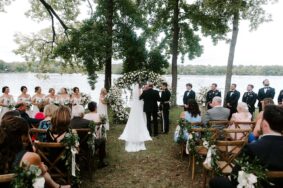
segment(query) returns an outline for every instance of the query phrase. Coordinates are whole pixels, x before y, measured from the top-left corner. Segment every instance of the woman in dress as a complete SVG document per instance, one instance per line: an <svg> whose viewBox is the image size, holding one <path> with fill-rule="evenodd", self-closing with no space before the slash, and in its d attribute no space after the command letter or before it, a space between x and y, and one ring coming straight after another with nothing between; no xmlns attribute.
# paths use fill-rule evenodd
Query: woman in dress
<svg viewBox="0 0 283 188"><path fill-rule="evenodd" d="M60 104L66 106L70 106L71 101L70 96L68 93L66 88L62 88L61 87L60 92L58 96L58 99Z"/></svg>
<svg viewBox="0 0 283 188"><path fill-rule="evenodd" d="M80 91L78 87L74 87L73 89L73 93L71 97L72 104L73 106L76 105L80 105L81 103L81 96Z"/></svg>
<svg viewBox="0 0 283 188"><path fill-rule="evenodd" d="M31 101L31 97L27 92L28 90L26 86L21 86L20 91L21 89L22 94L21 92L21 95L18 96L17 104L21 103L25 103L27 106L27 110L26 112L31 118L32 114L31 107L32 103Z"/></svg>
<svg viewBox="0 0 283 188"><path fill-rule="evenodd" d="M46 96L46 104L55 104L55 105L59 104L57 97L58 98L56 94L55 93L55 89L54 88L50 88L49 91L49 95Z"/></svg>
<svg viewBox="0 0 283 188"><path fill-rule="evenodd" d="M139 100L140 92L140 88L138 84L136 84L135 86L134 84L133 96L131 108L128 120L125 128L122 134L119 138L119 139L124 140L126 141L125 150L128 152L135 152L143 150L146 150L145 143L143 142L147 141L152 140L149 134L147 127L146 116L144 112L143 111L143 106L144 102L141 100Z"/></svg>
<svg viewBox="0 0 283 188"><path fill-rule="evenodd" d="M29 126L23 118L19 117L11 117L3 119L2 125L0 127L0 174L12 173L16 167L21 167L24 163L30 165L34 165L38 167L41 171L40 177L44 178L46 186L52 188L57 188L59 187L64 188L71 187L68 185L62 186L54 181L51 177L46 167L41 160L40 156L36 153L32 152L26 147L31 144L29 132ZM6 185L1 184L1 187L6 187ZM7 187L11 187L8 184Z"/></svg>
<svg viewBox="0 0 283 188"><path fill-rule="evenodd" d="M252 115L251 114L249 111L247 103L241 102L237 104L237 113L232 114L231 120L229 121L234 122L251 122ZM237 140L241 140L244 135L241 133L230 133L231 138ZM240 129L251 129L253 128L249 125L243 124L239 124ZM235 124L233 124L229 126L229 129L236 129Z"/></svg>
<svg viewBox="0 0 283 188"><path fill-rule="evenodd" d="M4 94L0 97L0 105L2 108L1 107L0 119L0 123L1 121L2 117L7 111L12 110L15 104L14 100L12 95L9 94L10 90L8 86L4 86L2 89L2 93Z"/></svg>
<svg viewBox="0 0 283 188"><path fill-rule="evenodd" d="M98 114L105 116L107 120L105 125L105 129L107 130L111 129L110 128L108 120L108 116L107 101L106 102L107 90L104 88L102 88L100 93L99 102L97 109Z"/></svg>
<svg viewBox="0 0 283 188"><path fill-rule="evenodd" d="M45 95L40 92L42 92L41 87L37 86L35 88L35 94L32 98L33 110L33 118L38 112L43 111L43 110L45 103Z"/></svg>

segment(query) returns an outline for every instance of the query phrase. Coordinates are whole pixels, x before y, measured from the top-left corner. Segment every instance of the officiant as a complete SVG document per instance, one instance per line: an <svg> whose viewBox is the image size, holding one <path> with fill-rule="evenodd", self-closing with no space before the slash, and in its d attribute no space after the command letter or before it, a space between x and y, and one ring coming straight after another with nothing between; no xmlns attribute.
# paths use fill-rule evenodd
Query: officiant
<svg viewBox="0 0 283 188"><path fill-rule="evenodd" d="M169 131L169 118L170 100L171 94L169 90L168 89L168 84L165 82L163 82L161 86L161 95L160 106L160 110L162 114L162 129L164 134L167 134Z"/></svg>

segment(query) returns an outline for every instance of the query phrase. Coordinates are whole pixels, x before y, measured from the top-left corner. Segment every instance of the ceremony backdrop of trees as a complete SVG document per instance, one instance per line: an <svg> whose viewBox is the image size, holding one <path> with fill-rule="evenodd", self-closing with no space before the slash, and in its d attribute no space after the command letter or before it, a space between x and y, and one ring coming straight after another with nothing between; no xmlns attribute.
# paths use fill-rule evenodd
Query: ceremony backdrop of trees
<svg viewBox="0 0 283 188"><path fill-rule="evenodd" d="M17 34L16 41L20 47L14 52L23 56L28 64L21 70L18 66L15 70L20 71L33 67L42 72L51 72L52 67L61 67L62 72L78 71L87 73L90 85L94 88L98 72L104 70L105 78L105 86L108 90L111 85L111 80L113 61L118 60L123 60L122 72L126 73L131 71L144 69L153 71L161 74L166 73L172 74L172 83L173 105L176 101L177 78L178 74L216 74L226 73L226 92L230 85L232 74L245 74L240 70L244 69L239 65L233 72L233 63L239 27L241 20L248 20L252 29L256 29L260 23L271 20L269 15L265 13L263 5L277 0L195 0L191 1L183 0L31 0L30 9L26 14L30 18L37 21L49 20L51 26L37 33L33 33L29 35ZM220 67L187 66L178 71L178 61L184 62L185 56L191 59L199 57L206 48L200 44L202 36L210 37L215 44L220 40L230 40L230 46L228 64L225 71ZM17 0L1 0L0 5L0 11L4 11L5 7ZM265 68L257 67L255 74L266 74ZM82 9L84 14L88 16L84 19L79 19ZM167 60L171 58L170 72L168 70L169 64ZM279 72L272 68L269 72ZM16 65L9 68L2 67L5 71ZM226 37L231 32L232 37Z"/></svg>

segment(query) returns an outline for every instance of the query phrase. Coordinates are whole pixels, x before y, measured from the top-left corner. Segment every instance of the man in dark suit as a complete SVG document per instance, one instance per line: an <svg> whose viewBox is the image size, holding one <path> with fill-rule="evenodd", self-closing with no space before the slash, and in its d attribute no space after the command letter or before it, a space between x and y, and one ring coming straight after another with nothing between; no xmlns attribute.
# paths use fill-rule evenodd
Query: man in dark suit
<svg viewBox="0 0 283 188"><path fill-rule="evenodd" d="M74 129L89 128L91 121L88 120L83 118L84 116L84 110L83 106L79 105L75 105L72 109L72 115L73 117L70 123L71 128ZM95 150L98 151L98 155L99 159L98 168L102 168L107 166L108 164L104 162L104 160L106 156L106 140L103 138L99 138L95 140ZM78 133L78 135L80 139L80 149L86 151L88 150L88 146L86 142L82 143L81 141L83 140L82 138L86 135L83 133Z"/></svg>
<svg viewBox="0 0 283 188"><path fill-rule="evenodd" d="M208 91L206 97L207 109L211 109L213 106L212 107L212 102L213 98L217 96L220 97L221 97L221 93L218 89L217 91L217 85L216 83L212 83L211 88L212 89Z"/></svg>
<svg viewBox="0 0 283 188"><path fill-rule="evenodd" d="M230 88L230 92L229 90L226 95L226 99L225 103L226 102L224 106L230 109L230 114L229 119L230 119L233 113L237 112L237 109L238 101L240 97L240 92L236 90L237 85L236 84L232 84Z"/></svg>
<svg viewBox="0 0 283 188"><path fill-rule="evenodd" d="M41 120L34 119L36 118L32 118L26 113L27 107L28 106L24 103L20 103L15 106L17 111L19 112L21 117L26 120L27 123L29 124L30 128L37 127L40 121Z"/></svg>
<svg viewBox="0 0 283 188"><path fill-rule="evenodd" d="M186 87L187 89L184 94L183 99L184 108L185 110L188 106L187 107L188 103L188 100L191 99L195 99L196 97L195 93L192 89L192 87L193 87L191 83L187 83L189 84L186 84Z"/></svg>
<svg viewBox="0 0 283 188"><path fill-rule="evenodd" d="M258 103L259 111L262 111L262 101L266 98L270 98L274 99L275 93L275 89L271 87L269 87L270 84L268 79L265 79L263 82L264 87L260 89L259 88L258 95Z"/></svg>
<svg viewBox="0 0 283 188"><path fill-rule="evenodd" d="M167 134L169 131L169 114L170 104L170 100L171 94L167 87L168 87L168 85L165 81L163 84L162 82L161 90L162 88L160 103L160 110L162 111L163 125L163 133Z"/></svg>
<svg viewBox="0 0 283 188"><path fill-rule="evenodd" d="M263 116L263 120L261 124L261 131L263 132L263 136L256 142L246 145L239 156L240 157L245 156L249 157L248 161L252 161L256 158L260 160L260 165L271 171L283 171L283 138L282 134L283 128L283 108L278 106L273 105L269 105L265 107ZM241 168L240 166L236 165L233 169L231 177L232 178L231 182L227 177L219 177L213 178L210 182L210 188L236 188L238 183L236 178ZM263 187L272 187L283 188L283 182L282 178L280 179L269 180L276 186L263 185Z"/></svg>
<svg viewBox="0 0 283 188"><path fill-rule="evenodd" d="M247 92L244 93L242 100L242 102L244 102L248 105L249 111L252 115L254 114L255 110L255 104L257 100L257 94L254 92L253 91L254 86L251 84L250 83L247 87Z"/></svg>
<svg viewBox="0 0 283 188"><path fill-rule="evenodd" d="M158 134L158 124L157 120L158 106L157 102L161 100L160 99L159 92L153 89L153 84L151 83L150 82L145 90L144 88L144 90L140 97L140 100L144 100L144 112L146 113L147 123L147 127L150 135L152 136L151 119L151 118L153 119L154 129L153 136L157 136Z"/></svg>
<svg viewBox="0 0 283 188"><path fill-rule="evenodd" d="M283 90L281 90L278 96L278 104L281 105L283 104Z"/></svg>

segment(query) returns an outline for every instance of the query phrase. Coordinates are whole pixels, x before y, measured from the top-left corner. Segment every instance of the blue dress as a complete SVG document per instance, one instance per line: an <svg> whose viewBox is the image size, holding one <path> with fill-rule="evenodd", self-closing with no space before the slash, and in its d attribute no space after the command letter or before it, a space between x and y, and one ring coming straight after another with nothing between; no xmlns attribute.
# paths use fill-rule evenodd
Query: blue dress
<svg viewBox="0 0 283 188"><path fill-rule="evenodd" d="M41 129L46 129L46 130L50 128L51 128L51 121L49 120L45 120L41 121L38 128ZM41 142L47 142L46 134L44 133L39 133L38 136L38 140Z"/></svg>

